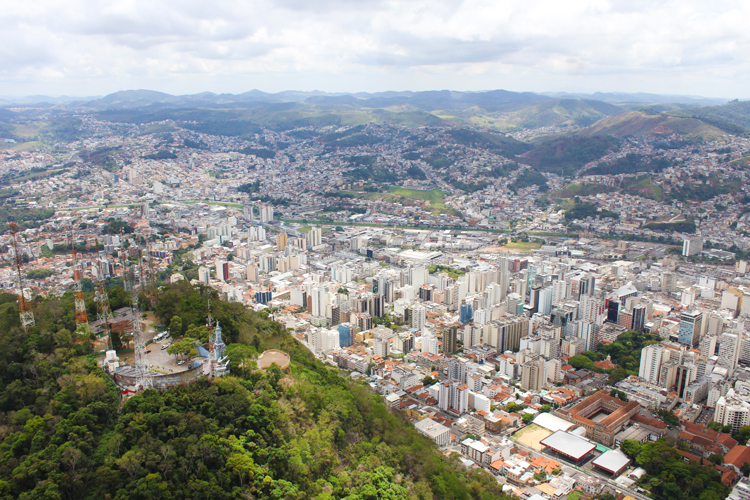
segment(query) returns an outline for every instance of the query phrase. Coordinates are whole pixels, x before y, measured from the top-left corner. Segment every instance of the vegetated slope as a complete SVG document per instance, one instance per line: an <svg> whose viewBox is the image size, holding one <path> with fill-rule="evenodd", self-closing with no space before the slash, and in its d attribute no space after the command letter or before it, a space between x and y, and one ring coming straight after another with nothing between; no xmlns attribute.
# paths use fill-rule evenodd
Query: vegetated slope
<svg viewBox="0 0 750 500"><path fill-rule="evenodd" d="M617 137L652 135L669 135L673 134L699 136L707 140L725 137L727 133L718 128L693 118L671 116L665 114L642 110L629 112L605 118L585 129L574 132L576 136L590 137L600 135L609 135Z"/></svg>
<svg viewBox="0 0 750 500"><path fill-rule="evenodd" d="M0 419L4 425L0 446L0 498L26 500L68 498L97 499L177 499L190 498L349 499L377 498L420 499L504 499L497 482L490 474L460 471L455 460L444 457L408 423L388 410L379 396L371 394L367 385L340 375L338 369L320 363L277 323L238 304L220 301L215 291L183 282L165 287L156 297L155 315L163 322L180 316L183 332L206 323L207 299L227 338L232 374L212 382L205 380L160 392L149 390L126 401L118 414L118 391L89 355L92 346L87 338L76 341L63 326L74 324L72 297L33 304L38 324L28 335L19 330L15 295L0 294ZM291 374L284 374L274 367L265 372L257 371L251 357L268 347L282 349L292 356Z"/></svg>
<svg viewBox="0 0 750 500"><path fill-rule="evenodd" d="M572 176L587 163L594 161L607 154L607 152L619 146L619 140L610 136L596 136L594 137L566 137L554 139L543 143L533 150L517 158L519 162L528 164L540 171L554 173L558 175Z"/></svg>
<svg viewBox="0 0 750 500"><path fill-rule="evenodd" d="M735 100L724 105L718 106L709 106L680 111L671 112L670 114L677 116L691 117L705 122L733 134L742 135L746 135L750 127L750 101L744 101L740 102Z"/></svg>
<svg viewBox="0 0 750 500"><path fill-rule="evenodd" d="M498 151L505 156L512 158L516 155L522 154L532 149L533 146L510 137L486 132L460 128L450 129L446 132L456 143L467 146L482 149Z"/></svg>
<svg viewBox="0 0 750 500"><path fill-rule="evenodd" d="M603 118L622 113L622 109L611 104L598 101L570 99L562 99L560 100L548 101L527 105L508 120L523 127L532 129L556 125L571 125L588 126Z"/></svg>

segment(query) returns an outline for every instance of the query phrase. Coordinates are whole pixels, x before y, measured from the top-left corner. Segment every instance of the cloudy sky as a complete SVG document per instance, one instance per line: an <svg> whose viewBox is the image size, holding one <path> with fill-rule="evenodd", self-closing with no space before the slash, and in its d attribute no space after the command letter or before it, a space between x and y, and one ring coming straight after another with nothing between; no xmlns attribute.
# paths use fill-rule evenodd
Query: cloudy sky
<svg viewBox="0 0 750 500"><path fill-rule="evenodd" d="M460 90L504 89L518 91L648 92L738 98L750 97L750 29L750 1L578 0L444 0L418 1L356 0L116 0L5 0L0 11L0 95L102 95L119 90L144 88L179 94L207 91L239 93L256 88L268 92L317 89L332 92L447 89Z"/></svg>

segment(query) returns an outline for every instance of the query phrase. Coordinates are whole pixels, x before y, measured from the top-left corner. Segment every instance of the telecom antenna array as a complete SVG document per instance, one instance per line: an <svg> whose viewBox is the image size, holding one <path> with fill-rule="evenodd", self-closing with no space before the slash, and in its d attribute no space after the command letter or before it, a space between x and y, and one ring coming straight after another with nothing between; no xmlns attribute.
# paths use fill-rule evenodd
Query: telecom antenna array
<svg viewBox="0 0 750 500"><path fill-rule="evenodd" d="M153 379L146 374L149 372L146 357L146 342L145 335L142 328L141 313L138 302L138 295L143 286L142 280L143 278L142 265L140 265L139 283L136 287L135 278L130 288L131 296L132 329L134 346L134 352L136 375L136 390L144 390L153 387ZM140 263L141 257L141 253L139 250L138 257Z"/></svg>
<svg viewBox="0 0 750 500"><path fill-rule="evenodd" d="M73 246L72 250L73 264L73 271L75 287L74 293L76 316L76 328L79 330L86 325L88 325L88 318L81 284L82 270L77 260L77 251Z"/></svg>
<svg viewBox="0 0 750 500"><path fill-rule="evenodd" d="M19 249L18 240L17 224L14 222L9 222L8 225L10 229L11 237L11 242L14 249L15 259L15 264L17 275L18 297L18 302L20 322L24 332L28 332L29 329L35 325L34 315L26 301L24 293L24 284L22 266L22 256Z"/></svg>
<svg viewBox="0 0 750 500"><path fill-rule="evenodd" d="M112 314L107 293L105 289L103 275L103 269L100 264L99 253L99 244L98 239L95 242L95 256L96 254L95 266L97 266L97 279L95 287L95 300L97 307L97 320L102 327L110 349L114 348L111 336L111 331L110 322L114 319Z"/></svg>

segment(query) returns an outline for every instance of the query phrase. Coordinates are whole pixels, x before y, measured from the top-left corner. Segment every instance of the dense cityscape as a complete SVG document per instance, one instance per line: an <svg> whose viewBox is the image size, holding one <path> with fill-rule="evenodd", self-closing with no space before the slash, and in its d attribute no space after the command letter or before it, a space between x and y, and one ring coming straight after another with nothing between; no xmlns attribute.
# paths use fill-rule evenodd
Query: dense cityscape
<svg viewBox="0 0 750 500"><path fill-rule="evenodd" d="M201 132L191 121L172 118L140 123L94 113L71 113L77 133L37 143L7 131L0 160L3 226L0 279L24 331L34 329L33 313L42 303L75 296L74 342L90 342L98 364L116 385L123 401L137 401L144 389L161 390L245 371L251 360L257 370L290 369L290 357L283 345L239 359L207 299L207 327L165 308L161 292L211 289L222 303L238 304L279 325L326 366L380 396L383 403L432 441L442 455L457 457L462 468L489 473L503 493L527 500L566 498L681 498L672 467L684 462L682 477L705 477L689 487L697 499L748 498L750 467L750 276L747 179L750 140L712 128L699 138L672 132L615 136L565 136L581 127L556 125L507 134L478 127L435 125L408 126L376 123L264 129L242 135ZM652 458L664 445L676 453L656 464ZM35 123L56 118L34 109ZM9 111L21 117L31 109L13 106Z"/></svg>

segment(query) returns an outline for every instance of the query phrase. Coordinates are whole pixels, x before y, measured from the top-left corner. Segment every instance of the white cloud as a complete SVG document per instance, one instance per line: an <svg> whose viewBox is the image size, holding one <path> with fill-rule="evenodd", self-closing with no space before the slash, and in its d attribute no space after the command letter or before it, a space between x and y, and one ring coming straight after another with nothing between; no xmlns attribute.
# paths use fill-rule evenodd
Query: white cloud
<svg viewBox="0 0 750 500"><path fill-rule="evenodd" d="M425 1L304 0L210 1L124 0L105 5L94 0L20 2L5 2L0 20L0 94L101 94L125 88L150 88L172 93L208 91L243 92L255 86L267 91L320 89L335 91L422 89L468 89L645 91L746 97L744 79L750 69L750 35L744 25L750 16L750 4L733 2L623 0L509 1L505 0Z"/></svg>

